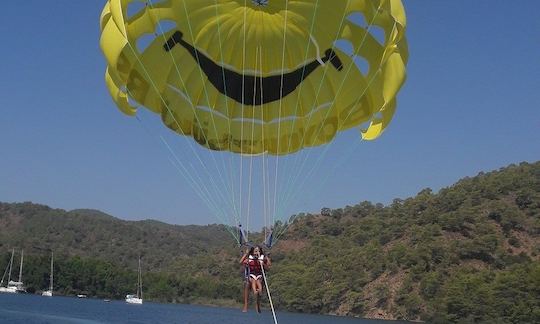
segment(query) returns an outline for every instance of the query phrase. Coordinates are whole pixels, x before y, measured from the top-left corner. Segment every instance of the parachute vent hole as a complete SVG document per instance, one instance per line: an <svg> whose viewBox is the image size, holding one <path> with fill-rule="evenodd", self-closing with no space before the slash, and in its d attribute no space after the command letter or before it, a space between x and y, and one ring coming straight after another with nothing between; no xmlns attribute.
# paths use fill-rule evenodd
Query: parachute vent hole
<svg viewBox="0 0 540 324"><path fill-rule="evenodd" d="M372 25L369 29L369 33L376 39L379 44L383 45L386 43L385 36L385 32L383 28L376 25Z"/></svg>
<svg viewBox="0 0 540 324"><path fill-rule="evenodd" d="M352 56L354 52L354 48L352 43L348 40L342 39L340 39L334 42L334 47L338 49L343 52L349 56Z"/></svg>
<svg viewBox="0 0 540 324"><path fill-rule="evenodd" d="M143 53L150 45L156 38L156 35L154 34L144 34L138 38L136 42L137 46L137 51L138 49L139 53Z"/></svg>
<svg viewBox="0 0 540 324"><path fill-rule="evenodd" d="M363 57L358 55L355 55L353 58L355 65L358 69L363 75L368 75L370 66L368 61Z"/></svg>
<svg viewBox="0 0 540 324"><path fill-rule="evenodd" d="M174 29L176 29L177 25L174 21L170 20L161 20L156 26L156 33L160 34L164 34Z"/></svg>
<svg viewBox="0 0 540 324"><path fill-rule="evenodd" d="M369 28L365 18L365 16L360 12L354 12L349 15L348 15L346 19L356 25L365 29Z"/></svg>
<svg viewBox="0 0 540 324"><path fill-rule="evenodd" d="M252 0L252 3L257 6L267 6L269 1L270 0Z"/></svg>
<svg viewBox="0 0 540 324"><path fill-rule="evenodd" d="M136 1L128 4L127 9L127 16L129 20L131 18L143 11L146 7L146 1Z"/></svg>

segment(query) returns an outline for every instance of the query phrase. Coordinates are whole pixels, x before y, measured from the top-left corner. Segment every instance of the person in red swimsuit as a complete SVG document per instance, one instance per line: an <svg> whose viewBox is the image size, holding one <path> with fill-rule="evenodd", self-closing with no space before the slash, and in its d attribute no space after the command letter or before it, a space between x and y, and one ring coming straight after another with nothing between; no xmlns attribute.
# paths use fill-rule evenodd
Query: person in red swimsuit
<svg viewBox="0 0 540 324"><path fill-rule="evenodd" d="M263 251L260 246L256 246L251 248L249 252L243 256L240 262L246 266L247 270L247 279L249 283L256 298L256 309L260 314L260 299L262 292L263 268L266 272L271 265L271 261L269 257L265 256ZM245 290L244 295L244 307L243 311L247 311L247 295Z"/></svg>

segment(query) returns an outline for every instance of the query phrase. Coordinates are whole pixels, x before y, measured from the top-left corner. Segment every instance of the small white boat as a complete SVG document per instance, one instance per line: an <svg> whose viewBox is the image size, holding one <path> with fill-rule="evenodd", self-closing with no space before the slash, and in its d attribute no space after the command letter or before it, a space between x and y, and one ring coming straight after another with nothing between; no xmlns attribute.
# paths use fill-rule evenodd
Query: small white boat
<svg viewBox="0 0 540 324"><path fill-rule="evenodd" d="M0 283L0 292L9 293L26 293L26 290L22 281L22 277L23 265L24 255L22 250L21 253L21 259L19 276L19 280L15 281L11 280L11 275L14 253L13 249L9 267L9 272L7 285L6 287L2 287L6 273L8 268L7 267Z"/></svg>
<svg viewBox="0 0 540 324"><path fill-rule="evenodd" d="M53 296L53 257L53 252L51 252L51 256L50 273L50 286L48 290L42 292L42 296L51 297Z"/></svg>
<svg viewBox="0 0 540 324"><path fill-rule="evenodd" d="M139 256L138 271L138 276L137 293L136 295L130 294L126 295L125 301L130 304L143 304L142 293L142 282L141 265L141 261Z"/></svg>
<svg viewBox="0 0 540 324"><path fill-rule="evenodd" d="M78 294L77 297L80 298L87 298L87 296L83 294Z"/></svg>
<svg viewBox="0 0 540 324"><path fill-rule="evenodd" d="M132 295L128 294L126 297L125 301L130 304L142 304L143 302L142 298L140 298L136 295Z"/></svg>
<svg viewBox="0 0 540 324"><path fill-rule="evenodd" d="M0 292L5 293L17 293L17 291L15 287L0 287Z"/></svg>
<svg viewBox="0 0 540 324"><path fill-rule="evenodd" d="M6 267L5 271L0 282L0 292L7 293L16 293L16 287L9 285L9 283L13 281L11 281L11 276L13 261L15 251L13 248L11 258L9 263ZM9 273L7 282L8 282L7 286L4 287L4 280L7 273Z"/></svg>
<svg viewBox="0 0 540 324"><path fill-rule="evenodd" d="M22 281L10 281L8 284L7 288L13 290L15 290L16 293L26 293L26 289Z"/></svg>

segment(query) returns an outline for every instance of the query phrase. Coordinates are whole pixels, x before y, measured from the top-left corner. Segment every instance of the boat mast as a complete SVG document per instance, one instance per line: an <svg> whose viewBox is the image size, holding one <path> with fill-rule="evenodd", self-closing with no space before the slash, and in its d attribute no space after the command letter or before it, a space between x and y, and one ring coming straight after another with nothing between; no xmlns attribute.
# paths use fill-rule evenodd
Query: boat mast
<svg viewBox="0 0 540 324"><path fill-rule="evenodd" d="M19 280L17 281L22 282L22 276L23 266L24 252L25 251L21 250L21 261L20 265Z"/></svg>
<svg viewBox="0 0 540 324"><path fill-rule="evenodd" d="M143 299L142 298L142 283L141 266L141 260L139 255L138 273L138 283L137 294L137 298Z"/></svg>
<svg viewBox="0 0 540 324"><path fill-rule="evenodd" d="M50 283L50 290L52 293L53 289L53 277L54 279L53 270L53 258L54 256L52 250L51 252L51 262Z"/></svg>
<svg viewBox="0 0 540 324"><path fill-rule="evenodd" d="M12 249L12 254L10 262L9 270L8 281L8 285L11 280L11 275L13 262L14 254L14 249Z"/></svg>

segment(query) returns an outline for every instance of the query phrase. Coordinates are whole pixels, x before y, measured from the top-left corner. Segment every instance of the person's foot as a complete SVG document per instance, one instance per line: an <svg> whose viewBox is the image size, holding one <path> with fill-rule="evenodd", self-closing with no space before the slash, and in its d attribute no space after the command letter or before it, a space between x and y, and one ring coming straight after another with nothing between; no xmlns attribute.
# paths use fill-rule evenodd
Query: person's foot
<svg viewBox="0 0 540 324"><path fill-rule="evenodd" d="M247 313L248 310L247 307L244 307L242 310L243 313Z"/></svg>

